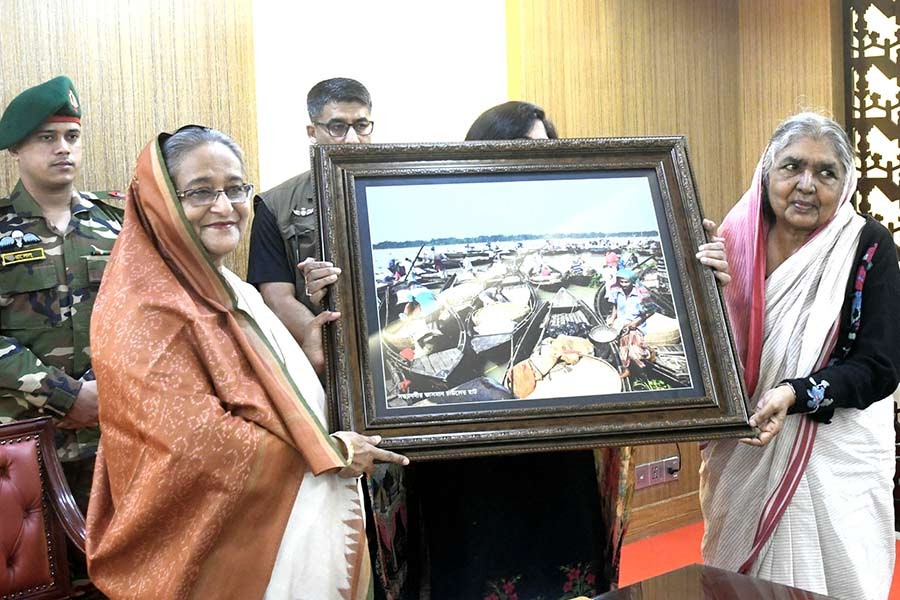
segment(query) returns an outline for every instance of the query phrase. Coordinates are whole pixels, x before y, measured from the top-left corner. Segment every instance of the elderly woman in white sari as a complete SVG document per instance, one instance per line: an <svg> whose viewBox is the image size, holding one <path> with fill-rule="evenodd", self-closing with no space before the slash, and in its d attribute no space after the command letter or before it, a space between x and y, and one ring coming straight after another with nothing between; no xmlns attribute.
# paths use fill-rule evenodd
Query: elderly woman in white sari
<svg viewBox="0 0 900 600"><path fill-rule="evenodd" d="M857 186L852 149L845 133L832 119L806 112L787 119L776 129L755 173L750 189L725 219L723 229L733 280L724 293L754 412L750 422L761 430L757 438L709 443L702 452L701 501L706 527L702 550L705 563L847 600L884 599L888 595L894 563L892 476L894 472L893 392L897 388L900 365L900 278L894 242L889 232L875 220L857 214L850 201Z"/></svg>

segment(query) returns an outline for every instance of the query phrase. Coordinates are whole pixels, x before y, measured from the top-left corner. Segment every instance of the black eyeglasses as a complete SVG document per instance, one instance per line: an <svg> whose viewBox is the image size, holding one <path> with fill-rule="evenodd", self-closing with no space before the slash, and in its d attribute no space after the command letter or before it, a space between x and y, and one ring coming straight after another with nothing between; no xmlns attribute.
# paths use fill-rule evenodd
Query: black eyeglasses
<svg viewBox="0 0 900 600"><path fill-rule="evenodd" d="M338 139L344 138L352 127L358 136L367 136L372 133L374 126L374 122L364 119L353 122L352 124L337 120L326 123L316 122L314 124L325 129L331 137Z"/></svg>
<svg viewBox="0 0 900 600"><path fill-rule="evenodd" d="M204 188L198 188L181 191L176 191L176 196L183 201L197 207L209 206L215 203L220 194L224 194L231 204L241 204L246 202L253 194L254 185L250 184L243 184L227 187L222 189Z"/></svg>

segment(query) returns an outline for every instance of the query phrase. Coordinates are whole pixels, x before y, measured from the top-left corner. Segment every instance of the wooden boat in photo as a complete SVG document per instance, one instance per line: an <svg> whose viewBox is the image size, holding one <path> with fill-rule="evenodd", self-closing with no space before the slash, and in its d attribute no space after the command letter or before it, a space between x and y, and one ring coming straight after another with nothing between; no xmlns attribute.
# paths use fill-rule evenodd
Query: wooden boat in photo
<svg viewBox="0 0 900 600"><path fill-rule="evenodd" d="M660 379L672 387L682 387L690 384L689 370L678 321L658 311L649 317L646 322L645 342L654 350L655 360L650 363L650 370L656 378Z"/></svg>
<svg viewBox="0 0 900 600"><path fill-rule="evenodd" d="M444 254L444 258L440 259L436 262L432 259L432 264L436 271L438 263L440 266L440 270L445 271L452 269L457 269L462 268L463 264L461 259L453 259L447 258Z"/></svg>
<svg viewBox="0 0 900 600"><path fill-rule="evenodd" d="M590 274L569 274L564 277L564 285L571 286L590 287L594 280L595 272Z"/></svg>
<svg viewBox="0 0 900 600"><path fill-rule="evenodd" d="M390 407L395 408L408 406L407 402L400 399L400 394L404 393L403 384L406 379L404 374L396 368L395 363L390 360L384 360L384 377L386 404Z"/></svg>
<svg viewBox="0 0 900 600"><path fill-rule="evenodd" d="M458 281L453 285L445 289L438 294L437 299L441 304L458 313L465 315L471 310L475 297L485 288L485 282L477 279L468 279L470 280Z"/></svg>
<svg viewBox="0 0 900 600"><path fill-rule="evenodd" d="M470 264L474 267L489 265L494 262L494 256L484 256L486 257L481 257L470 259Z"/></svg>
<svg viewBox="0 0 900 600"><path fill-rule="evenodd" d="M452 274L443 278L437 277L420 278L415 282L404 281L383 283L376 283L376 294L378 299L380 323L388 323L398 319L409 296L418 288L428 289L438 295L441 291L450 287L455 283L456 275Z"/></svg>
<svg viewBox="0 0 900 600"><path fill-rule="evenodd" d="M661 380L670 388L680 388L690 386L690 378L687 361L682 344L671 346L661 346L655 348L656 360L648 364L647 370L649 378Z"/></svg>
<svg viewBox="0 0 900 600"><path fill-rule="evenodd" d="M673 318L677 317L674 304L674 299L672 295L670 282L664 257L661 254L656 257L656 288L654 291L654 300L659 307L661 312L667 316Z"/></svg>
<svg viewBox="0 0 900 600"><path fill-rule="evenodd" d="M549 274L534 273L530 273L527 278L530 283L537 288L552 292L559 290L563 284L563 274L556 270L551 270Z"/></svg>
<svg viewBox="0 0 900 600"><path fill-rule="evenodd" d="M588 339L590 331L601 324L599 318L585 302L575 297L565 288L561 288L552 299L541 306L515 349L511 363L516 366L527 360L542 373L528 395L528 399L542 397L568 397L622 392L623 384L617 365L595 355L592 342ZM558 339L565 339L577 343L576 357L548 362L546 358L550 352L552 342ZM505 381L511 390L516 390L514 369L510 369ZM618 359L613 355L614 362Z"/></svg>
<svg viewBox="0 0 900 600"><path fill-rule="evenodd" d="M484 250L469 250L471 251L455 252L448 252L444 254L449 259L462 260L466 258L478 258L485 257L489 256L489 252Z"/></svg>
<svg viewBox="0 0 900 600"><path fill-rule="evenodd" d="M594 279L598 274L596 270L587 266L586 264L581 264L581 271L573 271L571 267L564 275L564 286L574 286L589 287L594 281Z"/></svg>
<svg viewBox="0 0 900 600"><path fill-rule="evenodd" d="M533 287L521 277L511 276L502 279L484 290L477 298L477 307L468 317L466 325L472 350L478 355L505 344L511 354L511 346L519 337L538 304L537 296Z"/></svg>
<svg viewBox="0 0 900 600"><path fill-rule="evenodd" d="M411 391L428 391L436 389L448 389L450 380L463 358L467 343L467 337L463 321L457 313L450 308L442 307L427 315L418 315L396 320L388 324L382 331L382 342L387 360L393 363L393 367L407 376L411 383L410 387Z"/></svg>

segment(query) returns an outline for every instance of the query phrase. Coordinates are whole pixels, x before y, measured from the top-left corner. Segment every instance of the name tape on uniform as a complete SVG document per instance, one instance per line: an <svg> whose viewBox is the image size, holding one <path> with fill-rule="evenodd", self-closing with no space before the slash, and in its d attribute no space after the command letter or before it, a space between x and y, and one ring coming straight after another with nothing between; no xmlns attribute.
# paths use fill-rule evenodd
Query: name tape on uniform
<svg viewBox="0 0 900 600"><path fill-rule="evenodd" d="M0 254L0 259L2 259L2 266L6 266L19 263L47 259L43 248L34 248L36 249L24 250Z"/></svg>

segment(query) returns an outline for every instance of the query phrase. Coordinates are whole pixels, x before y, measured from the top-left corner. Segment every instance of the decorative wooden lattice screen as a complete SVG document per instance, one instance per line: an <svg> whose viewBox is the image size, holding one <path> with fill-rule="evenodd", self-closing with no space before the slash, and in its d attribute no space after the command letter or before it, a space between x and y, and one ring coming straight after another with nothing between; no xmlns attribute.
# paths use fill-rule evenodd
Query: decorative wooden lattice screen
<svg viewBox="0 0 900 600"><path fill-rule="evenodd" d="M895 0L847 0L847 119L848 129L858 155L857 164L861 176L856 200L859 211L871 214L885 225L894 235L895 243L900 247L900 102L898 85L900 44L900 20L897 15L900 3Z"/></svg>
<svg viewBox="0 0 900 600"><path fill-rule="evenodd" d="M893 234L895 243L900 251L900 97L898 56L900 52L900 19L898 15L899 2L895 0L846 0L847 126L858 156L857 163L860 174L856 203L861 212L869 213L882 222ZM900 413L895 405L895 427L897 443L897 466L894 479L895 529L900 532Z"/></svg>

